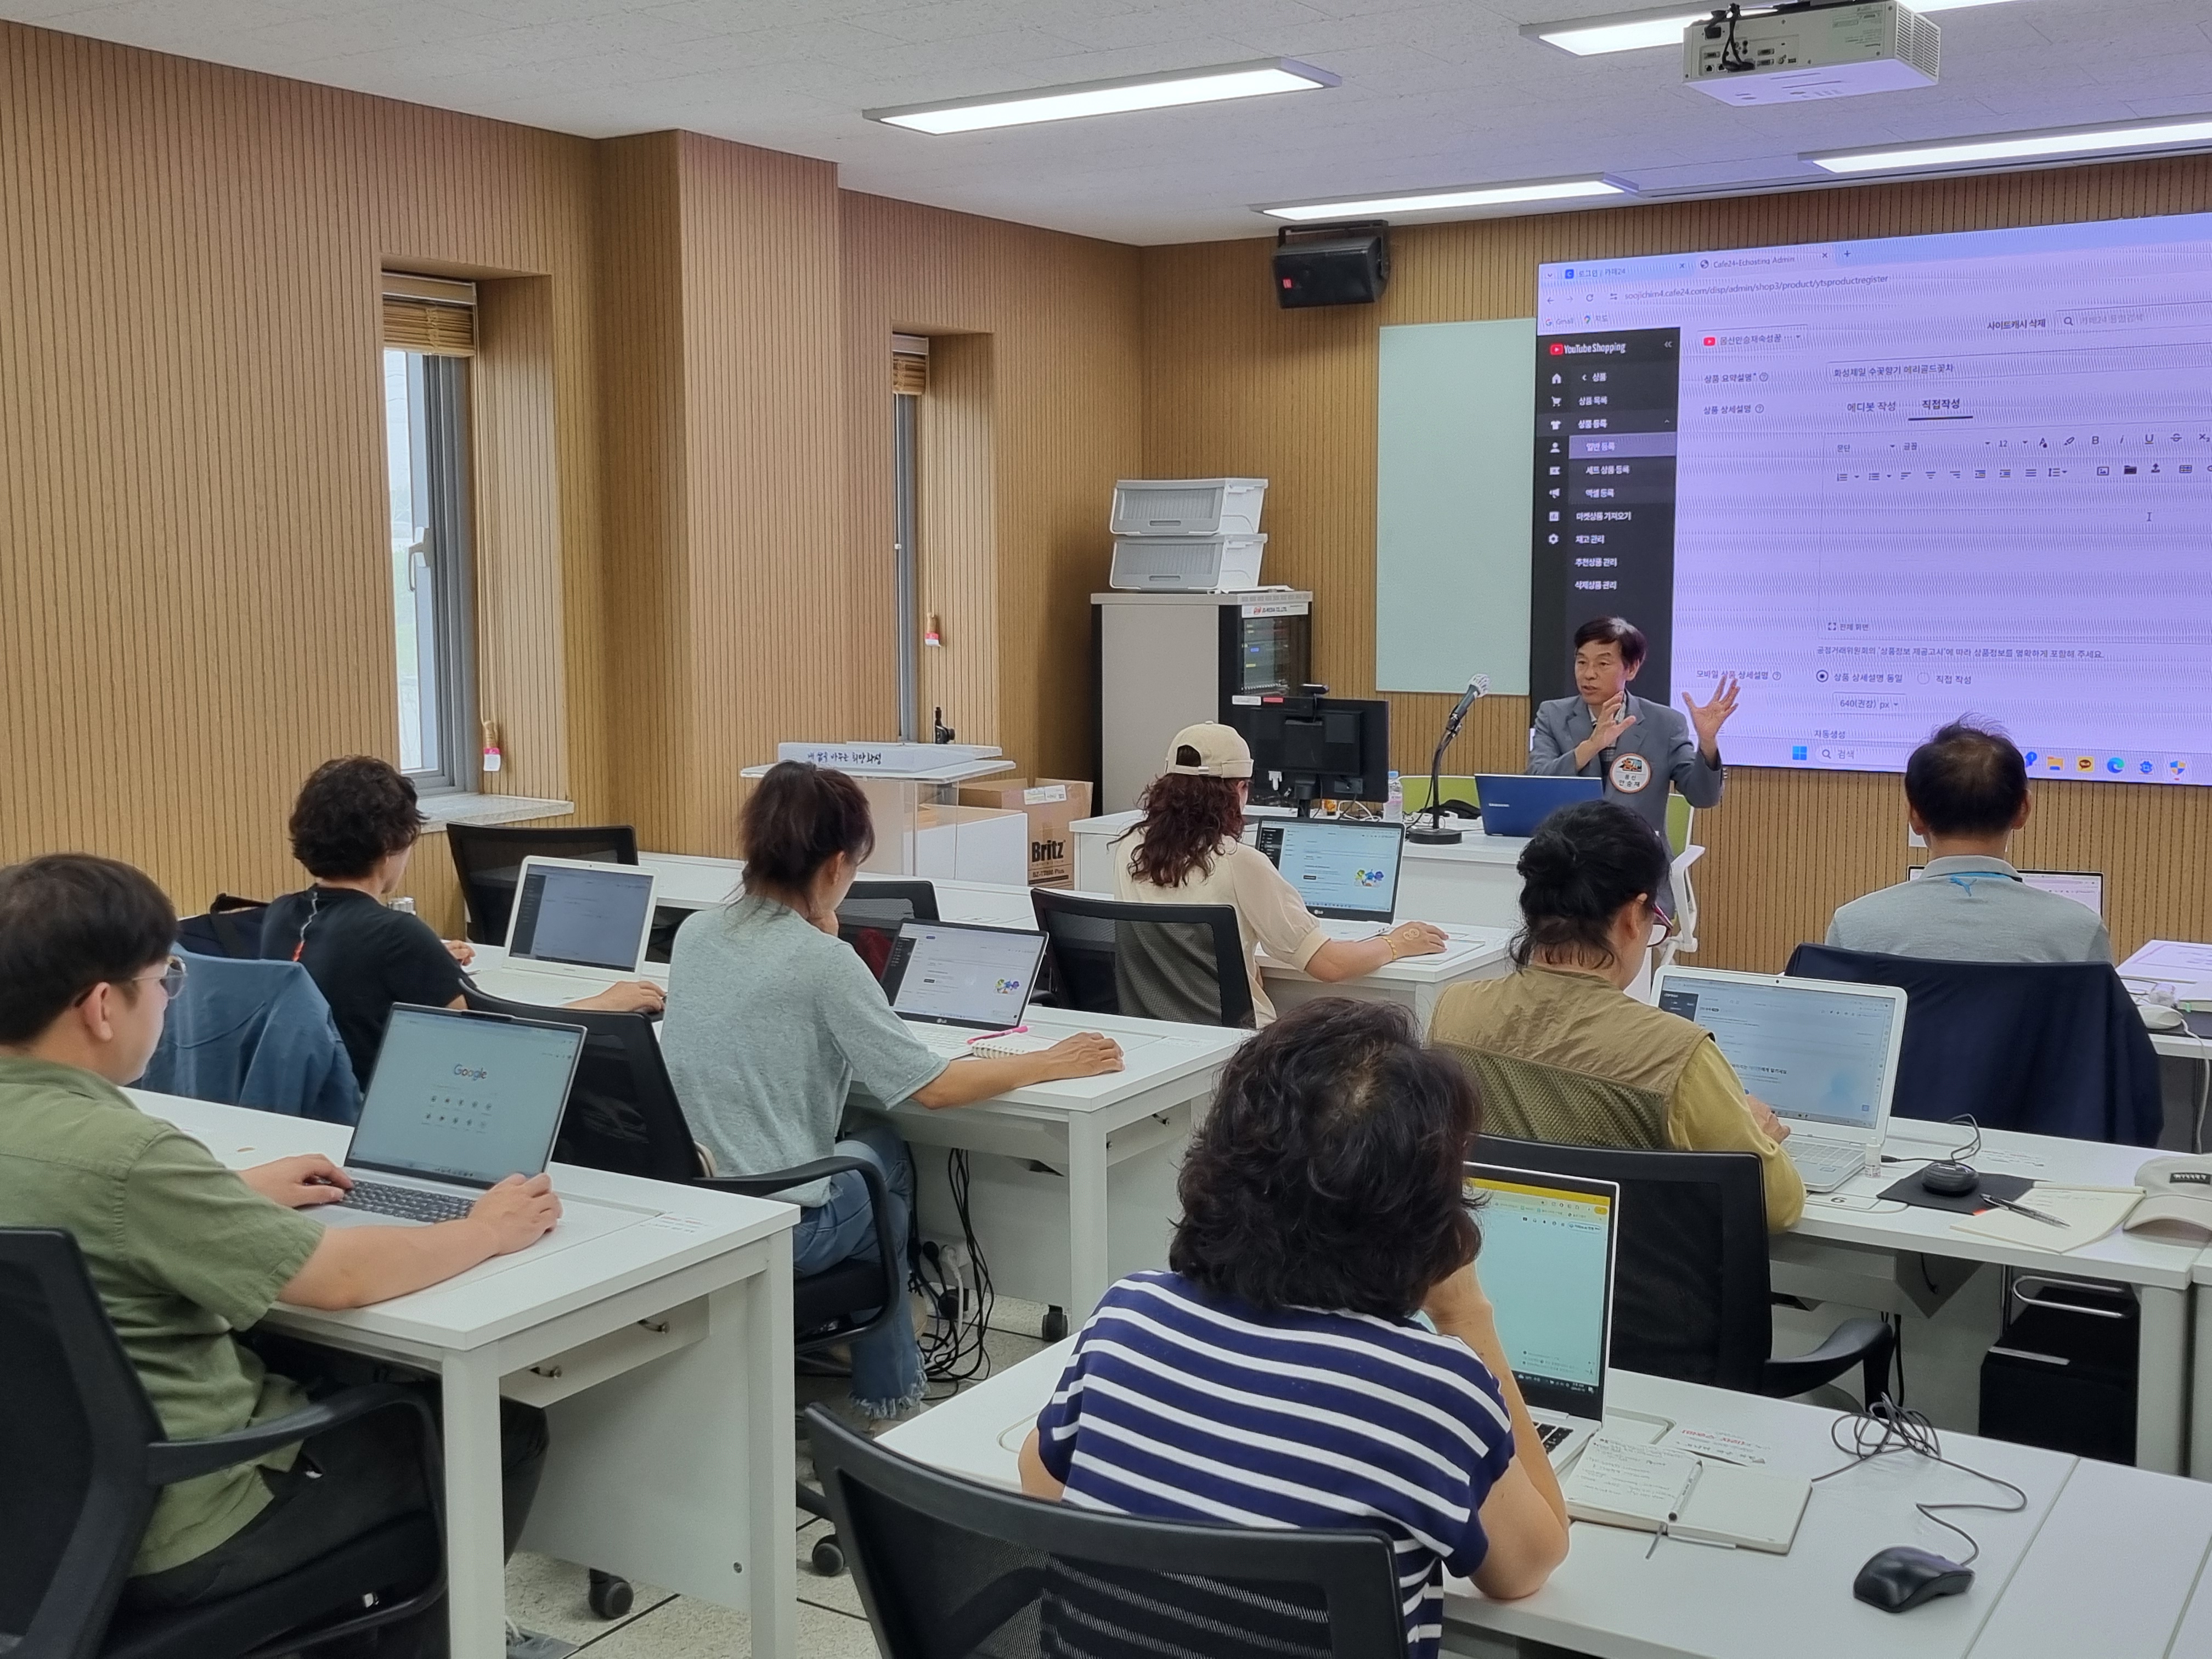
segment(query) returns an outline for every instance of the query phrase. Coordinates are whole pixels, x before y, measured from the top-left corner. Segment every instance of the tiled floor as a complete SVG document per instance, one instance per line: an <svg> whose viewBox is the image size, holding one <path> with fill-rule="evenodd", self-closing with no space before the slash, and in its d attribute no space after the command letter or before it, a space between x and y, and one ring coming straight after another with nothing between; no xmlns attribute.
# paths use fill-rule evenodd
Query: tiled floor
<svg viewBox="0 0 2212 1659"><path fill-rule="evenodd" d="M544 1632L580 1645L591 1659L750 1659L748 1623L745 1614L637 1583L632 1613L621 1621L601 1621L587 1607L584 1567L524 1553L512 1561L507 1579L509 1614L525 1630ZM877 1659L877 1650L849 1574L827 1578L814 1574L807 1559L814 1540L829 1523L812 1520L798 1531L799 1615L798 1659ZM1039 1350L1040 1307L1000 1300L986 1346L994 1370L1005 1369ZM800 1377L798 1389L799 1403L820 1399L836 1407L844 1400L845 1383ZM799 1449L801 1478L811 1473L803 1443Z"/></svg>

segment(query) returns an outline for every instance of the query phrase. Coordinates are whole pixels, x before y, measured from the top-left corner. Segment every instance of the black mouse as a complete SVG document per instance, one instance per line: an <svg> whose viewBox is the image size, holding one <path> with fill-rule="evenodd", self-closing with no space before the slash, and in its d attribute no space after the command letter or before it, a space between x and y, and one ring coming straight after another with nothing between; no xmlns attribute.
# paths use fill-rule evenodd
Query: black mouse
<svg viewBox="0 0 2212 1659"><path fill-rule="evenodd" d="M1929 1164L1922 1172L1921 1183L1925 1190L1939 1195L1959 1196L1977 1191L1980 1183L1978 1173L1970 1166L1955 1161L1940 1161Z"/></svg>
<svg viewBox="0 0 2212 1659"><path fill-rule="evenodd" d="M1973 1583L1973 1570L1925 1550L1899 1545L1879 1552L1863 1566L1853 1583L1853 1595L1857 1600L1891 1613L1903 1613L1942 1596L1961 1594Z"/></svg>

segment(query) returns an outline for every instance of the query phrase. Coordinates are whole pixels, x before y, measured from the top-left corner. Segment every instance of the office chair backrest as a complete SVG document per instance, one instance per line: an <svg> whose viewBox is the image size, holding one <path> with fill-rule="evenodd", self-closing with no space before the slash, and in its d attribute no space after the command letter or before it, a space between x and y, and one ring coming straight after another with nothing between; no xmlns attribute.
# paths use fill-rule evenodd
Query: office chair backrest
<svg viewBox="0 0 2212 1659"><path fill-rule="evenodd" d="M902 925L907 921L939 921L934 885L927 880L861 879L856 880L837 911L840 936L866 960L872 974L880 980Z"/></svg>
<svg viewBox="0 0 2212 1659"><path fill-rule="evenodd" d="M1662 1149L1668 1145L1665 1128L1668 1099L1666 1094L1544 1063L1446 1041L1434 1045L1457 1058L1476 1081L1483 1101L1485 1126L1498 1133L1519 1139L1573 1145L1598 1145L1632 1149Z"/></svg>
<svg viewBox="0 0 2212 1659"><path fill-rule="evenodd" d="M1612 1363L1613 1366L1747 1392L1758 1392L1772 1341L1764 1185L1759 1158L1750 1152L1693 1152L1572 1146L1485 1134L1474 1156L1486 1164L1616 1182L1620 1186Z"/></svg>
<svg viewBox="0 0 2212 1659"><path fill-rule="evenodd" d="M179 947L197 954L241 959L260 958L262 926L268 906L267 902L241 898L219 892L205 914L181 918L177 927Z"/></svg>
<svg viewBox="0 0 2212 1659"><path fill-rule="evenodd" d="M2158 1058L2141 1018L2113 968L2106 963L1991 963L1940 961L1805 945L1796 947L1786 970L1790 975L1901 987L1909 995L1892 1109L1894 1115L1941 1121L1967 1113L1984 1127L2145 1146L2156 1144L2163 1122Z"/></svg>
<svg viewBox="0 0 2212 1659"><path fill-rule="evenodd" d="M702 1175L696 1144L674 1091L651 1022L643 1014L522 1004L498 999L471 988L463 993L471 1011L579 1025L586 1032L552 1153L554 1161L651 1179L687 1183Z"/></svg>
<svg viewBox="0 0 2212 1659"><path fill-rule="evenodd" d="M1055 890L1031 889L1037 924L1048 939L1047 960L1052 987L1061 1005L1081 1012L1245 1029L1255 1022L1235 908L1226 905L1157 904L1117 901Z"/></svg>
<svg viewBox="0 0 2212 1659"><path fill-rule="evenodd" d="M1402 1659L1406 1645L1391 1546L1380 1532L1261 1529L1147 1520L1034 1500L951 1477L887 1451L816 1406L806 1413L812 1452L865 1608L885 1659L1152 1659L1165 1654L1203 1654L1206 1659Z"/></svg>
<svg viewBox="0 0 2212 1659"><path fill-rule="evenodd" d="M106 1314L73 1237L58 1230L0 1229L0 1651L16 1636L40 1659L89 1659L98 1650L159 1491L146 1480L147 1447L164 1434Z"/></svg>
<svg viewBox="0 0 2212 1659"><path fill-rule="evenodd" d="M467 937L476 943L504 944L523 860L532 856L634 865L639 862L635 829L629 825L565 827L549 829L449 824L445 830L467 911Z"/></svg>

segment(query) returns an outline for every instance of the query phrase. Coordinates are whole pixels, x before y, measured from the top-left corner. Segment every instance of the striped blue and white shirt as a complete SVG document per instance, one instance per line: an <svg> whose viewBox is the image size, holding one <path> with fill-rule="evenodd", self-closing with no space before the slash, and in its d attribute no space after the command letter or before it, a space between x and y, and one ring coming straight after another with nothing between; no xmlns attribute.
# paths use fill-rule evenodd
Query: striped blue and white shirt
<svg viewBox="0 0 2212 1659"><path fill-rule="evenodd" d="M1040 1457L1073 1504L1158 1518L1290 1528L1375 1526L1393 1540L1412 1659L1433 1659L1441 1637L1441 1566L1469 1576L1487 1553L1479 1510L1512 1460L1510 1423L1494 1377L1468 1346L1413 1322L1306 1309L1261 1313L1238 1301L1212 1299L1176 1273L1146 1271L1111 1286L1079 1338L1073 1359L1038 1421Z"/></svg>

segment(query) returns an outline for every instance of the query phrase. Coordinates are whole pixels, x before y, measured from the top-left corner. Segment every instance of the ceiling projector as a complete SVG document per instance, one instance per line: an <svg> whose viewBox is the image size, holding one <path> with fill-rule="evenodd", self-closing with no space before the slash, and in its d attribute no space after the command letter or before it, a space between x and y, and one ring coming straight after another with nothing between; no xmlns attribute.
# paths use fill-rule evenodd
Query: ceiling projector
<svg viewBox="0 0 2212 1659"><path fill-rule="evenodd" d="M1746 15L1735 5L1687 27L1684 37L1684 73L1686 82L1726 104L1746 106L1802 101L1930 86L1938 80L1939 33L1937 25L1893 0L1869 0L1864 3L1789 6Z"/></svg>

